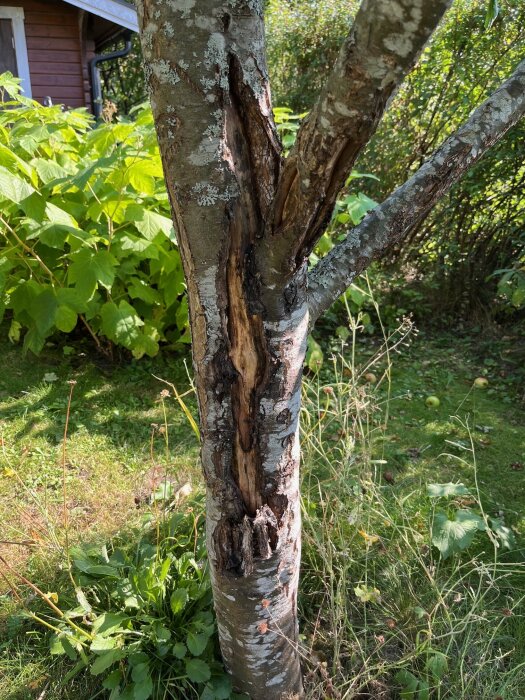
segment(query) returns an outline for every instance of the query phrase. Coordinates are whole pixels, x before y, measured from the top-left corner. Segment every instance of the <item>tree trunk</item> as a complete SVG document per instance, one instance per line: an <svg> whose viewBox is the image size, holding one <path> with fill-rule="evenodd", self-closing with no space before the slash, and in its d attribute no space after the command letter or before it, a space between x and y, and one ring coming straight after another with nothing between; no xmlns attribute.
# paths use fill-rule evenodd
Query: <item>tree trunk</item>
<svg viewBox="0 0 525 700"><path fill-rule="evenodd" d="M280 168L280 149L273 125L265 63L262 4L255 2L221 4L213 0L196 5L192 0L176 0L166 4L153 0L144 0L139 9L142 27L142 43L162 157L188 288L193 357L200 414L203 468L207 492L207 540L220 642L225 664L231 672L235 688L253 698L277 699L286 694L302 695L296 607L300 554L299 467L299 417L302 367L305 354L308 324L305 268L298 272L294 263L270 285L263 284L255 250L264 233Z"/></svg>
<svg viewBox="0 0 525 700"><path fill-rule="evenodd" d="M195 355L196 378L200 400L203 433L202 458L207 487L207 536L214 596L222 655L238 689L253 698L277 699L288 693L303 695L298 646L298 629L296 608L300 558L299 448L299 419L302 369L307 340L308 314L304 294L292 297L280 291L283 317L279 320L245 314L246 300L241 286L231 283L230 275L236 278L234 266L226 265L230 294L227 307L225 346L229 347L229 354L206 358Z"/></svg>
<svg viewBox="0 0 525 700"><path fill-rule="evenodd" d="M300 552L299 467L299 420L302 369L309 325L338 297L373 256L410 230L473 162L525 112L525 61L512 78L406 183L316 265L307 285L306 260L330 217L337 194L355 160L374 131L388 102L414 63L451 0L364 0L321 97L298 133L297 144L283 164L273 121L266 63L262 0L137 0L144 65L187 286L202 443L202 463L207 491L207 541L221 648L236 689L256 700L302 696L296 607Z"/></svg>

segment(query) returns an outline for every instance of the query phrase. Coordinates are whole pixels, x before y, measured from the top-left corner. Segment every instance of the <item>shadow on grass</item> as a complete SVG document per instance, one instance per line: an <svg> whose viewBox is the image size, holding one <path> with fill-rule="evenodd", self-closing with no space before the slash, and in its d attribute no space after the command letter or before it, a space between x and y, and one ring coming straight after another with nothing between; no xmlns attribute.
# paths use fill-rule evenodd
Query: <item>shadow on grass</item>
<svg viewBox="0 0 525 700"><path fill-rule="evenodd" d="M189 388L189 382L183 356L124 361L113 364L96 355L81 352L81 344L73 356L64 357L60 349L47 349L39 358L29 354L22 356L20 348L0 339L3 371L0 375L0 422L13 427L12 440L22 440L28 436L43 438L54 445L62 440L69 392L68 381L76 381L71 408L71 413L68 432L70 436L83 428L93 434L105 435L117 448L125 444L132 449L146 445L151 435L151 424L164 420L159 398L160 391L166 386L152 376L154 375L174 383L182 393ZM170 433L175 442L189 439L191 432L185 418L172 398L166 400L170 414ZM189 395L186 402L195 411L195 401Z"/></svg>

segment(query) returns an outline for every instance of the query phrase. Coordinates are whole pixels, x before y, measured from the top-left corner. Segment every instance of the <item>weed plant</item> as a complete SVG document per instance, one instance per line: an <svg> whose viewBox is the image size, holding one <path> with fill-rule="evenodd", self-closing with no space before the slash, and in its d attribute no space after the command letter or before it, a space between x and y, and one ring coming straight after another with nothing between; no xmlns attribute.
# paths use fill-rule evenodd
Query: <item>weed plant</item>
<svg viewBox="0 0 525 700"><path fill-rule="evenodd" d="M515 699L525 697L525 567L523 551L518 551L513 532L496 513L484 508L477 481L476 455L467 417L451 419L470 436L470 442L452 443L461 453L441 456L461 463L462 475L469 474L468 487L461 483L432 484L416 478L400 478L390 470L384 453L392 404L390 385L393 358L414 332L410 321L405 319L363 367L356 363L356 336L362 328L358 319L350 320L348 342L341 341L341 350L333 355L331 368L305 378L302 417L303 477L302 486L304 530L301 598L300 602L310 698L399 698L409 700Z"/></svg>

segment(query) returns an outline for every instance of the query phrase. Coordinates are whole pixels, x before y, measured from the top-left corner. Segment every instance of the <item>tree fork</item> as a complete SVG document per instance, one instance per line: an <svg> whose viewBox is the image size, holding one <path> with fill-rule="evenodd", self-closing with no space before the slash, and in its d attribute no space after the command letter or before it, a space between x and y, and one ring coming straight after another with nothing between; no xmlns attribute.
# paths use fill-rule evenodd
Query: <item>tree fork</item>
<svg viewBox="0 0 525 700"><path fill-rule="evenodd" d="M523 66L502 99L493 99L473 140L470 121L459 140L448 142L434 159L372 213L307 276L306 259L331 214L337 191L358 155L373 134L385 109L452 0L363 0L352 30L316 105L299 130L296 146L283 164L273 121L266 64L262 0L138 0L144 61L166 179L188 290L193 359L200 415L201 455L207 494L207 543L221 650L235 687L255 700L273 700L303 694L298 644L297 595L300 553L299 426L302 369L309 327L377 253L422 218L456 178L525 112Z"/></svg>

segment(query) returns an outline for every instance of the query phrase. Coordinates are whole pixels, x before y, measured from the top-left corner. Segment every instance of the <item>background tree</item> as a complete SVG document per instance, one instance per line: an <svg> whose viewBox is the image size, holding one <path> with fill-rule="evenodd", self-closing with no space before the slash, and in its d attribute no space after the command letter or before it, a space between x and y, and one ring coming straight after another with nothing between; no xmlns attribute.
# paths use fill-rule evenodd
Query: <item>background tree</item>
<svg viewBox="0 0 525 700"><path fill-rule="evenodd" d="M262 4L257 1L142 0L139 6L143 52L169 195L188 287L194 363L201 422L202 462L207 488L207 538L221 649L237 688L254 698L276 698L302 693L297 631L296 600L300 553L299 468L298 427L302 368L309 328L370 261L418 224L466 170L525 113L525 63L404 183L308 273L307 258L329 220L338 193L355 160L373 134L385 108L449 6L451 0L364 0L316 103L298 133L296 145L283 162L273 122L266 64Z"/></svg>

